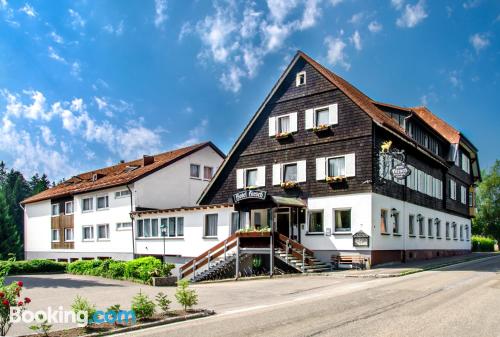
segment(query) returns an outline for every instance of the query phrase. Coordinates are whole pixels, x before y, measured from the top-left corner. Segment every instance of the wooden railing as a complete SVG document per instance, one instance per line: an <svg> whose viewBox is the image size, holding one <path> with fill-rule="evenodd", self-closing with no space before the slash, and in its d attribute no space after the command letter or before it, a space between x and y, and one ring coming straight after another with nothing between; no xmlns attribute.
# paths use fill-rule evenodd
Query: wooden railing
<svg viewBox="0 0 500 337"><path fill-rule="evenodd" d="M180 278L183 278L192 273L194 273L199 269L210 262L211 260L216 258L224 254L228 251L236 246L238 238L235 233L224 240L220 242L208 250L201 254L197 257L191 260L182 266L180 268Z"/></svg>
<svg viewBox="0 0 500 337"><path fill-rule="evenodd" d="M285 251L286 255L286 259L288 259L288 254L290 254L294 257L302 261L302 271L304 271L306 265L315 265L311 259L314 255L313 251L304 246L296 241L293 240L286 236L276 232L275 237L275 246L280 247Z"/></svg>

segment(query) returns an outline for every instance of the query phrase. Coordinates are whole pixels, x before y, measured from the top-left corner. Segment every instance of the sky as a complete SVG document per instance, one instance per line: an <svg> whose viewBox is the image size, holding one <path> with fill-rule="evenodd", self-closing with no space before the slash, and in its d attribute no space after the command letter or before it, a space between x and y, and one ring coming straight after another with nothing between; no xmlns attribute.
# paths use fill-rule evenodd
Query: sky
<svg viewBox="0 0 500 337"><path fill-rule="evenodd" d="M500 43L500 1L474 0L427 1L423 0L290 0L244 1L117 0L29 1L0 0L0 160L28 175L45 173L55 181L86 171L203 141L210 140L227 153L297 51L302 50L350 82L374 100L406 106L426 105L436 114L458 129L478 147L481 167L488 168L500 155Z"/></svg>

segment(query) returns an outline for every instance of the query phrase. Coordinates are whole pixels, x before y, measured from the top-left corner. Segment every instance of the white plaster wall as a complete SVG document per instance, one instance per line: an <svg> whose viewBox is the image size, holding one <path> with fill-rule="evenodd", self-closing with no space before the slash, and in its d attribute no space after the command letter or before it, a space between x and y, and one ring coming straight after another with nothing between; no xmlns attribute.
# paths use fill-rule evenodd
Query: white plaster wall
<svg viewBox="0 0 500 337"><path fill-rule="evenodd" d="M212 247L229 236L230 232L231 214L233 210L232 206L224 208L171 212L160 214L142 215L140 218L136 217L135 222L138 219L159 219L159 224L161 218L176 217L184 217L184 236L181 238L165 238L165 251L166 255L180 256L185 257L194 257L199 255ZM136 254L142 254L163 255L163 238L136 238ZM218 214L218 221L217 238L203 238L203 227L206 214Z"/></svg>
<svg viewBox="0 0 500 337"><path fill-rule="evenodd" d="M423 249L462 249L466 250L471 248L471 242L466 240L465 225L468 225L470 238L471 223L470 219L435 210L374 193L372 200L373 217L372 220L372 249L378 250ZM400 212L400 230L401 236L389 235L382 235L380 229L380 213L382 208L389 210L388 221L388 228L392 231L393 223L393 219L390 215L391 209L394 208ZM441 235L442 239L436 239L435 226L433 226L433 234L434 238L427 237L427 219L430 217L434 219L438 217L441 221ZM419 213L424 217L424 225L426 237L422 238L418 236L418 223L416 218ZM408 233L409 229L409 214L415 215L415 224L414 226L416 237L409 237ZM447 240L445 234L445 225L448 220L450 223L450 234L451 240ZM457 223L457 236L458 240L453 240L453 231L451 225L453 221ZM464 240L460 241L460 225L464 225Z"/></svg>
<svg viewBox="0 0 500 337"><path fill-rule="evenodd" d="M140 180L135 183L137 207L154 208L161 209L195 205L204 188L208 185L208 180L203 180L203 167L208 166L213 167L214 174L223 161L219 154L213 150L209 145L202 149ZM190 164L199 164L201 172L201 179L190 178Z"/></svg>
<svg viewBox="0 0 500 337"><path fill-rule="evenodd" d="M325 234L321 235L307 235L307 231L308 225L306 224L304 229L301 230L301 242L308 248L312 250L366 250L366 247L354 247L352 243L352 235L360 230L371 236L371 193L365 193L361 194L355 194L339 196L333 196L313 198L308 198L308 210L324 210L324 226ZM334 234L334 209L351 208L351 232L343 234ZM327 228L330 228L332 235L328 237L326 234ZM307 215L307 221L309 220Z"/></svg>
<svg viewBox="0 0 500 337"><path fill-rule="evenodd" d="M29 252L32 251L47 251L51 249L51 205L49 200L33 203L25 205L25 228L25 251Z"/></svg>

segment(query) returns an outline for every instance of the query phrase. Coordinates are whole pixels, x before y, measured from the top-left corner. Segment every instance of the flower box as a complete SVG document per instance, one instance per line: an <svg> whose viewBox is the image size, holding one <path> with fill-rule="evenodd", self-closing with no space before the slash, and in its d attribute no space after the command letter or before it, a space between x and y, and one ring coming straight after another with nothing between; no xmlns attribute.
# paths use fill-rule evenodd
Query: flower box
<svg viewBox="0 0 500 337"><path fill-rule="evenodd" d="M297 182L291 181L286 181L281 183L281 187L284 189L292 189L297 187L298 186Z"/></svg>
<svg viewBox="0 0 500 337"><path fill-rule="evenodd" d="M330 184L331 183L333 183L342 182L346 180L346 177L344 176L330 176L326 177L325 181Z"/></svg>
<svg viewBox="0 0 500 337"><path fill-rule="evenodd" d="M156 287L163 286L176 286L178 278L174 276L169 276L167 277L153 277L151 278L152 282L152 285Z"/></svg>
<svg viewBox="0 0 500 337"><path fill-rule="evenodd" d="M237 236L240 237L270 237L271 233L270 231L240 231L242 232L237 232Z"/></svg>
<svg viewBox="0 0 500 337"><path fill-rule="evenodd" d="M243 189L248 190L254 190L258 188L258 186L252 185L251 186L247 186Z"/></svg>
<svg viewBox="0 0 500 337"><path fill-rule="evenodd" d="M277 133L275 137L275 138L279 140L281 139L285 139L291 136L291 133L289 132L280 132L282 133Z"/></svg>
<svg viewBox="0 0 500 337"><path fill-rule="evenodd" d="M313 128L313 132L320 133L318 132L323 132L329 130L330 130L330 126L326 124L321 124Z"/></svg>

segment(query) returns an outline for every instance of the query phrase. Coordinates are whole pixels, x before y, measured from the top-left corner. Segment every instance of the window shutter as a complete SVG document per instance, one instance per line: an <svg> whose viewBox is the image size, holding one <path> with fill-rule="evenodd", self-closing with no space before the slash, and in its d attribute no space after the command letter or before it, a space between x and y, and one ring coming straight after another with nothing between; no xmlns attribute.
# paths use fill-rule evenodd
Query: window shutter
<svg viewBox="0 0 500 337"><path fill-rule="evenodd" d="M257 169L257 186L265 186L265 166L259 166Z"/></svg>
<svg viewBox="0 0 500 337"><path fill-rule="evenodd" d="M298 127L297 126L297 113L295 112L290 114L290 132L297 132Z"/></svg>
<svg viewBox="0 0 500 337"><path fill-rule="evenodd" d="M280 185L281 181L281 164L274 164L272 170L273 168L272 175L272 184L275 185Z"/></svg>
<svg viewBox="0 0 500 337"><path fill-rule="evenodd" d="M338 104L331 104L333 105L329 105L329 124L331 125L338 124Z"/></svg>
<svg viewBox="0 0 500 337"><path fill-rule="evenodd" d="M236 173L237 189L241 189L244 188L244 169L237 169Z"/></svg>
<svg viewBox="0 0 500 337"><path fill-rule="evenodd" d="M349 154L345 155L345 171L346 177L351 177L355 176L355 154L353 153L351 154Z"/></svg>
<svg viewBox="0 0 500 337"><path fill-rule="evenodd" d="M316 158L316 180L325 180L326 176L326 160L323 156L322 158Z"/></svg>
<svg viewBox="0 0 500 337"><path fill-rule="evenodd" d="M306 182L306 160L302 160L297 162L297 182Z"/></svg>
<svg viewBox="0 0 500 337"><path fill-rule="evenodd" d="M276 132L276 118L274 117L270 117L269 120L269 135L270 137L275 136Z"/></svg>
<svg viewBox="0 0 500 337"><path fill-rule="evenodd" d="M305 112L305 129L312 129L314 126L314 110L312 109L307 109Z"/></svg>

